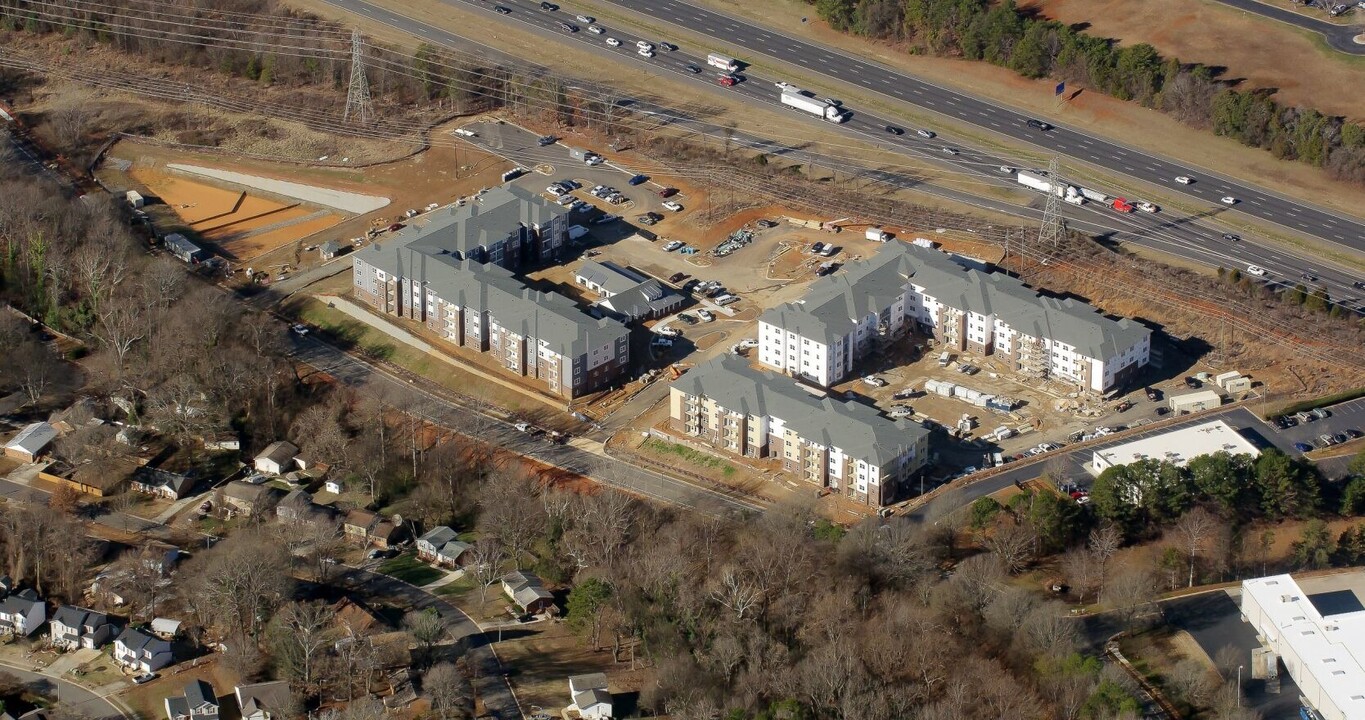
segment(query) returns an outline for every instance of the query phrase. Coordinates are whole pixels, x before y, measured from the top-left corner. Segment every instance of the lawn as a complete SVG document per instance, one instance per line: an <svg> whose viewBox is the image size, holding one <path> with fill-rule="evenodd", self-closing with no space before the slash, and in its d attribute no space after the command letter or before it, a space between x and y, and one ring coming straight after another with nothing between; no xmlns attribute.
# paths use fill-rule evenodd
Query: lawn
<svg viewBox="0 0 1365 720"><path fill-rule="evenodd" d="M380 564L379 572L419 587L435 581L443 577L443 572L435 569L419 561L414 553L409 552Z"/></svg>
<svg viewBox="0 0 1365 720"><path fill-rule="evenodd" d="M720 471L727 478L735 474L735 467L722 459L682 445L651 438L643 443L642 447L663 455L671 455L697 466Z"/></svg>

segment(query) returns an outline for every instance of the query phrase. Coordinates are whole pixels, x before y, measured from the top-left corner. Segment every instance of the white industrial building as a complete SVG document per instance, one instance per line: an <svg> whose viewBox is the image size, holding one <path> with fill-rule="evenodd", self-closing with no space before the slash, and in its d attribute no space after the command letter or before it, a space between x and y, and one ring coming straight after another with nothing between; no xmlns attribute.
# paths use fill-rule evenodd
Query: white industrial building
<svg viewBox="0 0 1365 720"><path fill-rule="evenodd" d="M1247 580L1242 583L1241 612L1245 620L1252 625L1264 645L1277 655L1305 699L1323 720L1365 720L1365 610L1324 616L1290 575L1286 574Z"/></svg>
<svg viewBox="0 0 1365 720"><path fill-rule="evenodd" d="M857 362L876 350L878 342L895 339L913 328L929 334L949 349L991 355L1020 375L1064 381L1089 391L1103 393L1129 382L1149 362L1151 331L1128 319L1110 319L1083 302L1044 296L1004 273L984 272L943 252L893 240L871 259L847 264L843 272L817 280L801 300L770 309L760 317L758 359L764 365L827 387L854 375Z"/></svg>
<svg viewBox="0 0 1365 720"><path fill-rule="evenodd" d="M1240 454L1258 457L1260 452L1256 447L1223 420L1214 420L1095 450L1093 454L1091 468L1094 473L1098 474L1111 467L1124 465L1148 459L1169 462L1183 467L1193 458L1224 451L1234 455Z"/></svg>

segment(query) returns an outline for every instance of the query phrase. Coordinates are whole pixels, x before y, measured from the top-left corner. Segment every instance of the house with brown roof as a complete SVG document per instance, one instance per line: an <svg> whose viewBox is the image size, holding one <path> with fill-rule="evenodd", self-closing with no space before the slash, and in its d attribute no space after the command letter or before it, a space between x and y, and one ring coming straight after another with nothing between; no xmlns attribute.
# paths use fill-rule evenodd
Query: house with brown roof
<svg viewBox="0 0 1365 720"><path fill-rule="evenodd" d="M402 535L402 529L394 523L371 511L359 509L348 512L343 522L343 532L347 538L359 544L387 548L398 542Z"/></svg>

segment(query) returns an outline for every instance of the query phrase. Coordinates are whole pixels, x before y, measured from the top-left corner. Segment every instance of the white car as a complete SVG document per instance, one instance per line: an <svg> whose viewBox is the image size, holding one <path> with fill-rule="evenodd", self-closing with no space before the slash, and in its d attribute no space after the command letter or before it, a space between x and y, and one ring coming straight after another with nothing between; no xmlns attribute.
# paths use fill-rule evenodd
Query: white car
<svg viewBox="0 0 1365 720"><path fill-rule="evenodd" d="M1235 205L1238 201L1235 197L1231 196L1223 196L1220 200L1223 204L1230 205Z"/></svg>
<svg viewBox="0 0 1365 720"><path fill-rule="evenodd" d="M862 378L863 382L872 386L880 388L886 386L888 382L874 375L870 375Z"/></svg>
<svg viewBox="0 0 1365 720"><path fill-rule="evenodd" d="M585 157L584 162L589 166L596 166L602 164L605 160L599 155L592 154Z"/></svg>
<svg viewBox="0 0 1365 720"><path fill-rule="evenodd" d="M1010 174L1015 172L1014 168L1007 166L1002 165L998 169L999 172L1003 174Z"/></svg>
<svg viewBox="0 0 1365 720"><path fill-rule="evenodd" d="M898 405L891 408L888 413L888 416L893 418L908 417L914 414L914 412L911 406L903 405Z"/></svg>
<svg viewBox="0 0 1365 720"><path fill-rule="evenodd" d="M681 212L684 208L681 204L674 201L667 201L662 204L664 208L674 212Z"/></svg>
<svg viewBox="0 0 1365 720"><path fill-rule="evenodd" d="M943 147L941 152L951 155L958 155L959 151L953 148L949 147Z"/></svg>
<svg viewBox="0 0 1365 720"><path fill-rule="evenodd" d="M681 335L681 331L676 328L668 327L656 329L655 333L661 336L668 337L676 337Z"/></svg>
<svg viewBox="0 0 1365 720"><path fill-rule="evenodd" d="M1180 184L1188 185L1193 183L1193 179L1187 176L1182 176L1175 177L1175 181Z"/></svg>
<svg viewBox="0 0 1365 720"><path fill-rule="evenodd" d="M785 82L775 82L775 86L780 89L785 89L789 87L789 84Z"/></svg>
<svg viewBox="0 0 1365 720"><path fill-rule="evenodd" d="M747 338L740 341L739 346L743 348L757 348L759 345L759 341L755 338Z"/></svg>
<svg viewBox="0 0 1365 720"><path fill-rule="evenodd" d="M1149 213L1156 213L1160 210L1159 206L1149 202L1141 202L1136 205L1141 211Z"/></svg>
<svg viewBox="0 0 1365 720"><path fill-rule="evenodd" d="M637 48L641 50L653 50L654 46L648 41L641 40L636 43Z"/></svg>
<svg viewBox="0 0 1365 720"><path fill-rule="evenodd" d="M672 252L684 246L684 242L675 240L669 242L663 246L663 250L667 252Z"/></svg>
<svg viewBox="0 0 1365 720"><path fill-rule="evenodd" d="M740 301L740 297L726 293L714 299L714 302L718 305L723 307Z"/></svg>
<svg viewBox="0 0 1365 720"><path fill-rule="evenodd" d="M1250 275L1259 277L1263 277L1268 274L1267 270L1257 265L1248 265L1246 272Z"/></svg>
<svg viewBox="0 0 1365 720"><path fill-rule="evenodd" d="M699 309L697 312L698 317L705 322L710 322L715 320L715 315L708 310L704 309Z"/></svg>
<svg viewBox="0 0 1365 720"><path fill-rule="evenodd" d="M618 47L621 45L621 41L613 37L606 37L605 43L609 46L614 47Z"/></svg>
<svg viewBox="0 0 1365 720"><path fill-rule="evenodd" d="M599 35L604 34L605 31L602 27L594 25L589 25L587 29L590 33Z"/></svg>
<svg viewBox="0 0 1365 720"><path fill-rule="evenodd" d="M653 58L655 54L651 49L641 49L637 50L637 54L641 56L647 58Z"/></svg>
<svg viewBox="0 0 1365 720"><path fill-rule="evenodd" d="M296 324L291 326L291 331L300 336L305 336L309 333L310 329L309 327L303 324Z"/></svg>
<svg viewBox="0 0 1365 720"><path fill-rule="evenodd" d="M580 14L575 17L580 22L590 25L595 23L595 18L585 15Z"/></svg>
<svg viewBox="0 0 1365 720"><path fill-rule="evenodd" d="M929 139L933 139L936 135L934 132L926 129L919 129L916 131L919 136Z"/></svg>

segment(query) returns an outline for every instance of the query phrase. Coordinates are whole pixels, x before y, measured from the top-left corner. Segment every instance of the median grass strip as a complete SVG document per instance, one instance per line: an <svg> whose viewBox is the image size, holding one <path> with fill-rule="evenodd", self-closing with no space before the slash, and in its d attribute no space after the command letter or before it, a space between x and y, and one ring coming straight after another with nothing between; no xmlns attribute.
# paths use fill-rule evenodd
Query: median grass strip
<svg viewBox="0 0 1365 720"><path fill-rule="evenodd" d="M719 458L682 445L651 438L643 443L643 448L665 455L671 455L691 464L709 469L718 470L725 477L731 477L736 471L734 466Z"/></svg>
<svg viewBox="0 0 1365 720"><path fill-rule="evenodd" d="M1265 420L1284 415L1290 415L1301 412L1329 406L1363 397L1365 397L1365 386L1330 395L1298 402L1288 405L1265 415Z"/></svg>
<svg viewBox="0 0 1365 720"><path fill-rule="evenodd" d="M380 565L379 572L419 587L435 581L444 576L442 572L418 561L414 553L406 553L387 561Z"/></svg>

